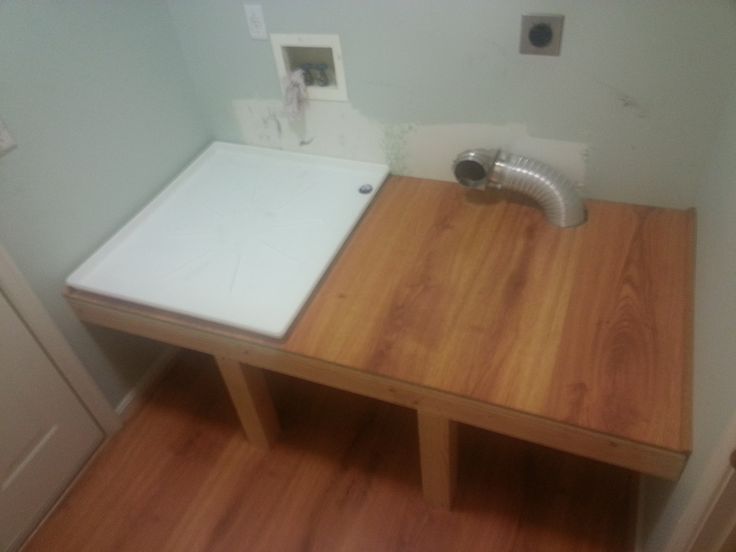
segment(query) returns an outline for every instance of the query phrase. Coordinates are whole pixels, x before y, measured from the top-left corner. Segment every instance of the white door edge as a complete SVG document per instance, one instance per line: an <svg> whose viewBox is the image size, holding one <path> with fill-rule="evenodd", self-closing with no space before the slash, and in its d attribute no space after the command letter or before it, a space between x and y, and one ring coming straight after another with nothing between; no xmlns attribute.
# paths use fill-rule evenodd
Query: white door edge
<svg viewBox="0 0 736 552"><path fill-rule="evenodd" d="M702 520L687 549L693 552L704 550L733 550L733 543L725 547L724 542L729 540L728 535L734 531L736 526L736 471L730 466L707 508Z"/></svg>
<svg viewBox="0 0 736 552"><path fill-rule="evenodd" d="M22 275L17 266L0 243L0 287L3 293L52 361L59 372L107 436L111 435L123 427L120 417L113 409L87 371Z"/></svg>
<svg viewBox="0 0 736 552"><path fill-rule="evenodd" d="M732 416L718 443L714 449L704 471L664 549L668 552L698 552L694 547L708 523L711 515L721 497L723 491L734 476L734 470L729 461L730 454L736 444L736 411Z"/></svg>

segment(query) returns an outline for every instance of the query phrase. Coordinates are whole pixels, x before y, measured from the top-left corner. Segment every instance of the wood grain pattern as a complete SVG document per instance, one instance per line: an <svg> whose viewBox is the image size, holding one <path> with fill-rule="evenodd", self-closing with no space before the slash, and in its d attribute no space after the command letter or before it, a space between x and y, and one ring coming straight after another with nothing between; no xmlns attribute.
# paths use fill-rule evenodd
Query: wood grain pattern
<svg viewBox="0 0 736 552"><path fill-rule="evenodd" d="M451 508L454 497L457 473L457 424L441 415L429 411L419 410L417 414L422 485L424 496L430 504L445 508Z"/></svg>
<svg viewBox="0 0 736 552"><path fill-rule="evenodd" d="M559 229L548 224L537 209L513 203L474 203L461 188L442 183L399 179L390 182L283 347L287 350L521 411L673 450L688 451L690 443L683 439L690 365L687 349L692 290L688 279L692 271L692 212L588 201L589 221L578 229Z"/></svg>
<svg viewBox="0 0 736 552"><path fill-rule="evenodd" d="M460 428L460 473L454 511L432 508L422 498L417 469L416 426L413 411L281 376L269 378L282 419L283 437L267 452L248 445L242 438L240 427L213 362L200 355L186 355L176 364L125 428L115 436L26 548L26 552L172 551L205 552L238 551L422 552L469 551L621 552L630 550L632 525L628 523L636 476L626 470L592 462L467 427Z"/></svg>
<svg viewBox="0 0 736 552"><path fill-rule="evenodd" d="M218 356L216 360L220 371L249 442L262 448L269 448L276 439L279 432L279 422L262 369L243 364L229 358Z"/></svg>
<svg viewBox="0 0 736 552"><path fill-rule="evenodd" d="M70 290L67 295L81 319L235 359L406 405L429 401L449 418L656 475L677 477L690 450L693 212L588 201L589 222L575 229L559 229L548 224L539 210L530 205L469 192L448 183L393 177L385 186L284 341L276 342L226 328Z"/></svg>

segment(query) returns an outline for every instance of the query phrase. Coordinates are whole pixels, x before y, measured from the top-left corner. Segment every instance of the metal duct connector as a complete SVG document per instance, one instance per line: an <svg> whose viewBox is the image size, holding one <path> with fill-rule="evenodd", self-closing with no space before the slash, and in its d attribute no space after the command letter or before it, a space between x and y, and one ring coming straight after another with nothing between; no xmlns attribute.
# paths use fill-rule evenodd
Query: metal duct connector
<svg viewBox="0 0 736 552"><path fill-rule="evenodd" d="M453 165L453 171L458 182L467 187L484 189L491 185L500 189L509 189L531 197L540 205L550 223L560 227L578 226L586 221L586 210L571 181L552 168L540 162L521 156L506 153L499 150L473 149L463 152L456 159Z"/></svg>

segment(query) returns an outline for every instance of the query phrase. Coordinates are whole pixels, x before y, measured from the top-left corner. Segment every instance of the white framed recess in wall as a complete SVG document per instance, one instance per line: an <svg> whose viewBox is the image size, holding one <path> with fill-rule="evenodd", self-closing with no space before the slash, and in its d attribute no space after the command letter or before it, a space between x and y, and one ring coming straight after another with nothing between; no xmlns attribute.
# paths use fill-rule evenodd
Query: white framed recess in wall
<svg viewBox="0 0 736 552"><path fill-rule="evenodd" d="M307 86L307 96L313 100L348 101L340 39L338 35L306 34L271 34L270 37L279 80L283 92L285 88L288 76L294 71L301 68L305 71L305 79Z"/></svg>

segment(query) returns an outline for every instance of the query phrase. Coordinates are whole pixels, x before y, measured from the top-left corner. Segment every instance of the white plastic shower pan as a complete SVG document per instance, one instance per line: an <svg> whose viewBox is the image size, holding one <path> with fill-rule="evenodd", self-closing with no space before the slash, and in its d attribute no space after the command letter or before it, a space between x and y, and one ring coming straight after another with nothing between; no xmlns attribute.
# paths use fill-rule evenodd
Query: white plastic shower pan
<svg viewBox="0 0 736 552"><path fill-rule="evenodd" d="M210 146L147 206L66 279L70 287L187 315L276 338L283 337L387 176L388 166L216 142Z"/></svg>

